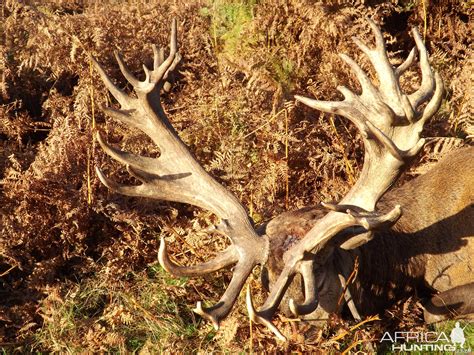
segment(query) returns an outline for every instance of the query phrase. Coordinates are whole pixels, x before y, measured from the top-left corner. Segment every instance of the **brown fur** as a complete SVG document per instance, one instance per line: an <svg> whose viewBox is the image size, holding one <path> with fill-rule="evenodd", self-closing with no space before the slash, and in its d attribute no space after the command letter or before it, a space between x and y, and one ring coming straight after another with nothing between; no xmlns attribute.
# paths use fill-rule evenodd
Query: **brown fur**
<svg viewBox="0 0 474 355"><path fill-rule="evenodd" d="M360 315L372 314L381 311L395 302L414 294L424 297L439 293L450 300L456 300L457 307L445 307L444 312L448 317L450 312L471 313L473 306L467 306L474 282L474 205L474 146L450 154L427 173L387 193L379 202L377 208L385 212L398 203L402 206L403 215L391 229L377 232L370 242L354 250L344 250L331 246L326 247L325 253L331 253L324 265L315 267L315 276L319 285L318 293L319 307L310 317L321 317L339 310L337 303L342 291L337 274L342 274L347 278L352 270L355 258L359 260L358 275L349 289ZM272 285L284 265L283 257L293 239L301 238L314 223L326 213L320 206L282 214L267 225L265 232L270 239L272 252L267 268L268 282ZM296 278L282 303L282 311L287 311L286 305L289 297L301 301L303 297L300 278ZM441 314L441 305L432 299L427 305L427 313L436 308L437 315ZM316 259L326 260L326 256L316 255Z"/></svg>

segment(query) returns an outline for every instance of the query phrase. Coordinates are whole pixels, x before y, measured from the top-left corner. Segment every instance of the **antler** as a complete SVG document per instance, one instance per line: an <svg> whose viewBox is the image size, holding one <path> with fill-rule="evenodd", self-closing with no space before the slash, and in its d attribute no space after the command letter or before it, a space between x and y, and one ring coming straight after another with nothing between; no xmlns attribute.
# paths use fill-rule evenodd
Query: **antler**
<svg viewBox="0 0 474 355"><path fill-rule="evenodd" d="M364 241L370 240L370 231L395 223L401 214L401 206L396 206L388 213L381 215L374 212L377 201L396 180L409 160L417 154L425 142L420 136L424 124L438 109L442 101L443 85L440 75L431 68L428 59L428 54L417 29L413 29L413 35L419 52L422 81L420 88L414 93L407 95L401 91L399 81L401 74L414 62L416 50L412 50L405 62L394 69L388 59L382 33L373 21L367 20L375 35L375 48L371 49L355 37L354 43L367 55L377 74L380 84L377 88L357 63L346 55L340 54L341 58L354 72L363 90L359 96L342 85L337 88L344 96L344 101L320 101L296 95L297 100L313 108L326 112L343 116L353 122L361 133L365 149L364 164L358 180L345 197L336 205L325 204L331 211L317 222L302 240L287 252L288 258L278 279L261 310L256 312L248 293L247 302L250 316L254 321L265 325L281 339L285 338L270 321L295 273L301 273L305 283L311 285L313 280L301 271L301 264L310 259L325 248L332 248L330 242L334 236L344 233L354 237L342 244L347 248L357 247L361 242L354 242L360 235L364 235ZM313 303L312 295L305 295L309 298L301 305L290 304L290 309L303 310L305 305ZM427 102L426 106L420 110L419 106Z"/></svg>
<svg viewBox="0 0 474 355"><path fill-rule="evenodd" d="M203 308L200 301L194 311L210 321L218 330L220 320L227 316L251 271L256 265L265 263L268 251L268 241L256 234L245 209L234 196L208 174L195 159L180 139L167 118L160 101L160 91L167 82L167 78L181 59L177 49L177 39L176 20L172 24L169 56L164 60L164 51L153 46L154 58L153 71L144 66L145 80L141 82L130 72L119 53L114 53L123 75L132 86L138 98L130 97L117 87L93 57L93 62L105 85L120 104L121 109L103 108L108 115L128 125L139 129L148 135L159 148L161 155L157 158L149 158L122 151L107 144L98 132L97 139L104 151L113 158L125 165L129 173L142 183L137 186L123 186L109 179L96 167L97 174L102 183L112 191L131 196L149 197L155 199L187 203L209 210L221 218L220 229L230 238L232 245L225 251L214 259L201 265L182 267L173 264L168 256L165 241L161 240L159 252L159 261L163 268L172 274L193 276L212 272L236 263L231 282L217 304L209 308Z"/></svg>

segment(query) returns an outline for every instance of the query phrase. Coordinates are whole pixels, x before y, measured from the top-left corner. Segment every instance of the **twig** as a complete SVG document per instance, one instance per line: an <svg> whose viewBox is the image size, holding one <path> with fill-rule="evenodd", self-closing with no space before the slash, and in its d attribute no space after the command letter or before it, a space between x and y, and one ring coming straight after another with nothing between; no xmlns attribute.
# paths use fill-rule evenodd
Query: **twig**
<svg viewBox="0 0 474 355"><path fill-rule="evenodd" d="M356 329L365 324L371 322L375 321L380 320L379 316L377 315L369 317L353 326L347 331L345 331L342 333L330 339L329 342L335 342L341 339Z"/></svg>
<svg viewBox="0 0 474 355"><path fill-rule="evenodd" d="M345 294L348 287L354 280L358 272L359 267L359 263L358 256L356 256L354 263L354 267L351 273L344 286L343 292L341 294L337 304L338 310L341 305Z"/></svg>
<svg viewBox="0 0 474 355"><path fill-rule="evenodd" d="M258 131L264 127L269 124L273 121L281 114L286 111L286 108L284 108L271 117L270 118L270 119L263 124L252 131L243 137L244 139L250 136Z"/></svg>
<svg viewBox="0 0 474 355"><path fill-rule="evenodd" d="M289 154L289 147L288 126L288 111L289 110L285 109L285 160L287 169L286 170L286 179L285 183L286 187L285 202L285 207L287 211L289 208L289 166L288 162Z"/></svg>
<svg viewBox="0 0 474 355"><path fill-rule="evenodd" d="M11 266L8 270L7 270L1 274L0 273L0 277L4 277L5 276L10 272L18 266L16 265Z"/></svg>

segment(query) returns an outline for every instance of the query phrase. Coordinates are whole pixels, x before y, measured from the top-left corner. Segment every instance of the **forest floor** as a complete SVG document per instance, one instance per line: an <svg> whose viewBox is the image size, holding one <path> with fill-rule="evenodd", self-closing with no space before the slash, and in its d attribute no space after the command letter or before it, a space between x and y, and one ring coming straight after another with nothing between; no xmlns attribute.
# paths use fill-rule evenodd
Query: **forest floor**
<svg viewBox="0 0 474 355"><path fill-rule="evenodd" d="M155 155L158 150L143 133L127 129L106 117L99 108L112 101L89 59L93 54L121 87L126 86L112 55L119 48L135 74L141 72L141 63L150 63L152 43L167 48L171 19L176 17L182 62L172 90L163 97L165 109L179 135L206 169L242 201L257 224L263 224L282 212L341 198L356 179L362 165L363 147L354 126L343 118L322 114L295 104L293 95L300 94L324 100L340 100L336 85L357 86L355 79L336 53L346 53L370 69L350 37L372 40L365 16L376 20L385 34L391 59L400 63L414 45L410 29L418 26L430 53L431 62L445 80L446 95L438 114L427 124L423 134L428 141L419 161L401 180L416 177L449 150L472 144L474 135L473 110L472 4L463 0L418 1L338 1L252 1L196 0L126 1L8 0L1 2L0 45L0 352L170 352L175 353L300 352L389 351L379 343L385 331L422 331L453 328L451 322L432 327L424 324L419 300L412 297L361 323L334 316L323 327L278 316L274 321L290 341L279 343L267 329L249 323L243 294L218 332L191 311L197 301L216 302L231 278L230 270L199 278L172 278L156 263L160 236L168 241L170 252L178 263L193 264L207 260L226 246L226 241L204 232L216 219L209 212L184 205L126 197L109 192L93 172L98 165L117 181L131 182L126 170L106 157L93 137L98 128L109 141L136 153ZM265 298L257 270L248 278L258 303ZM419 84L419 74L415 68L401 82L409 90ZM466 329L472 340L473 328Z"/></svg>

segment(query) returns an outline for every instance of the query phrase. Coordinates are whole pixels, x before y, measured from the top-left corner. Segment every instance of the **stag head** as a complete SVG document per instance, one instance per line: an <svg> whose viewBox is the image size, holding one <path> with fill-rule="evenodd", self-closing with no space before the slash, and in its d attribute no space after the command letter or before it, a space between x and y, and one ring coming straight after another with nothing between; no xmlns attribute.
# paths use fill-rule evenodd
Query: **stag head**
<svg viewBox="0 0 474 355"><path fill-rule="evenodd" d="M247 291L247 304L250 317L253 321L267 326L280 339L285 339L271 320L295 274L302 274L306 298L302 305L290 300L290 309L297 315L308 313L317 301L317 288L314 281L315 265L322 264L335 247L350 249L370 240L373 229L390 227L401 215L401 206L395 206L388 213L382 214L376 212L376 203L396 180L406 165L422 148L424 141L420 136L424 124L437 110L441 102L443 87L441 78L430 66L426 49L417 30L412 31L419 54L422 79L421 87L412 94L403 94L398 79L415 61L417 49L413 49L404 63L395 68L389 62L382 34L373 21L367 20L375 35L375 48L370 48L359 40L354 38L355 43L369 58L383 86L375 86L358 64L343 53L341 58L354 72L362 87L362 92L357 94L342 86L338 87L345 100L333 102L320 101L296 95L296 100L320 111L341 115L354 123L360 132L365 146L364 164L358 181L338 204L323 204L329 210L300 241L286 252L284 267L262 308L258 312L254 307L249 287ZM255 266L267 262L270 244L267 238L256 233L251 219L240 202L202 168L181 140L167 118L160 101L161 90L180 59L177 46L176 20L172 22L170 52L165 60L163 50L153 46L154 62L152 71L144 65L145 81L139 81L128 69L118 52L116 58L123 75L132 86L137 97L130 97L115 85L95 59L93 61L104 83L120 105L120 109L103 108L108 115L147 134L160 149L160 156L156 158L141 157L118 149L106 143L98 132L97 140L108 155L125 165L129 173L142 183L136 186L123 186L109 179L97 168L98 177L108 189L122 194L190 204L209 210L219 217L221 222L217 228L228 236L232 244L229 248L212 260L200 265L183 267L173 264L168 255L165 240L160 241L159 262L166 271L178 276L198 276L234 265L232 280L220 300L212 307L204 308L199 301L194 311L210 321L218 329L220 321L228 315L247 279Z"/></svg>

